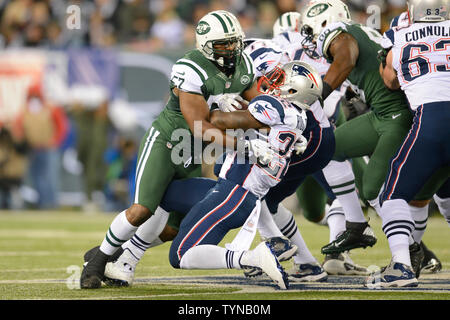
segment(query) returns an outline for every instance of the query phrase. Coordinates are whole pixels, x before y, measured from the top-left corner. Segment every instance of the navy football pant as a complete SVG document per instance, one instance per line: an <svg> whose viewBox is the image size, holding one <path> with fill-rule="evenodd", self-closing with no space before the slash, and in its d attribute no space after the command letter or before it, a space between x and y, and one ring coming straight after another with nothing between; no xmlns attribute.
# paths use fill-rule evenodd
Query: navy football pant
<svg viewBox="0 0 450 320"><path fill-rule="evenodd" d="M182 221L180 227L179 231L171 246L169 254L169 258L171 265L175 268L179 268L181 259L185 252L196 245L207 244L217 245L231 229L238 228L242 226L256 205L257 197L242 187L232 182L220 178L212 189L208 191L205 198L193 207Z"/></svg>
<svg viewBox="0 0 450 320"><path fill-rule="evenodd" d="M422 105L416 110L412 126L402 145L395 156L391 160L390 169L386 178L384 190L380 196L380 203L386 200L397 199L402 199L408 202L412 200L437 169L450 165L450 101L431 103Z"/></svg>

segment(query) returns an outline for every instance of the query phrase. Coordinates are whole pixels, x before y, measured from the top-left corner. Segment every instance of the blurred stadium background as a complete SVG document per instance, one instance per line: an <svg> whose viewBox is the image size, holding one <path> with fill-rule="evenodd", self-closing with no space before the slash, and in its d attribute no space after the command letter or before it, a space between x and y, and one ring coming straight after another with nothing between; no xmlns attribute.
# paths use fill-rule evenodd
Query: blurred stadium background
<svg viewBox="0 0 450 320"><path fill-rule="evenodd" d="M96 211L114 212L127 207L132 193L137 150L140 138L163 107L168 93L168 79L173 62L195 45L194 27L199 18L211 10L225 9L237 14L247 37L271 37L273 23L280 14L290 11L300 11L306 1L284 0L265 1L253 0L72 0L0 0L0 146L0 209L50 209L81 208L87 212ZM370 17L369 5L377 5L380 9L380 31L384 32L392 18L406 8L405 0L347 0L354 20L365 24ZM69 25L72 11L68 10L74 4L80 9L79 28L71 29Z"/></svg>

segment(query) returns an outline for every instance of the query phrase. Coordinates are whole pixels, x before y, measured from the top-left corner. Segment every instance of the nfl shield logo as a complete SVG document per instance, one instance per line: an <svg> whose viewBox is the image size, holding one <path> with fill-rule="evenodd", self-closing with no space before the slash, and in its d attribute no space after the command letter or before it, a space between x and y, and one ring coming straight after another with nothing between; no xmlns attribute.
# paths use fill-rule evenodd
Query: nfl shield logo
<svg viewBox="0 0 450 320"><path fill-rule="evenodd" d="M228 89L230 88L231 84L231 82L227 81L225 85L225 88Z"/></svg>

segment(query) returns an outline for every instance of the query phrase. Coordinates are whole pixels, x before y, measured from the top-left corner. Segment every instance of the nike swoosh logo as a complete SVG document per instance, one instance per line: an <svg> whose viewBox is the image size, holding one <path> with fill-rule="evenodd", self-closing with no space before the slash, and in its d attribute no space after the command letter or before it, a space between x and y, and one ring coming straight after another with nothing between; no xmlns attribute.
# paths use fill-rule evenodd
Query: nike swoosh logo
<svg viewBox="0 0 450 320"><path fill-rule="evenodd" d="M392 115L392 119L396 119L398 117L402 115L400 114L396 114L398 115Z"/></svg>
<svg viewBox="0 0 450 320"><path fill-rule="evenodd" d="M344 244L345 240L345 239L338 242L335 243L335 247L340 247L343 242Z"/></svg>
<svg viewBox="0 0 450 320"><path fill-rule="evenodd" d="M178 72L176 73L183 76L184 74L185 76L185 72L180 73L182 72Z"/></svg>

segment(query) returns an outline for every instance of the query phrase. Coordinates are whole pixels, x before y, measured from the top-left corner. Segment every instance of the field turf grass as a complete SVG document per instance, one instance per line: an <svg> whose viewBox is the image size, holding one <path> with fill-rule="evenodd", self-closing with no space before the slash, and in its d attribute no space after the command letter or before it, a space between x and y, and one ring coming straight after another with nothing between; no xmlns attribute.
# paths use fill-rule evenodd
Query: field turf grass
<svg viewBox="0 0 450 320"><path fill-rule="evenodd" d="M192 300L204 301L211 300L411 300L450 300L450 228L441 215L436 214L429 218L424 240L428 247L433 250L443 263L443 271L433 274L424 274L417 289L370 290L363 287L364 277L330 276L329 281L319 284L312 283L304 284L295 283L290 290L285 291L277 290L274 284L267 279L253 280L249 281L243 277L242 272L237 270L178 270L171 267L168 261L169 243L150 249L137 267L135 284L131 287L118 288L105 286L97 290L81 290L77 288L84 252L93 247L100 244L115 214L99 213L87 215L80 212L66 211L43 212L35 211L18 212L8 211L0 211L0 300ZM351 256L354 261L361 265L367 266L372 265L383 266L389 263L390 257L387 241L381 230L381 221L376 215L370 215L370 223L378 238L377 244L372 248L352 250ZM308 222L300 215L295 215L300 230L312 253L322 263L323 257L320 253L320 248L329 241L328 228ZM221 244L231 241L236 231L227 236ZM287 270L291 267L292 261L282 263Z"/></svg>

